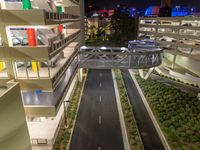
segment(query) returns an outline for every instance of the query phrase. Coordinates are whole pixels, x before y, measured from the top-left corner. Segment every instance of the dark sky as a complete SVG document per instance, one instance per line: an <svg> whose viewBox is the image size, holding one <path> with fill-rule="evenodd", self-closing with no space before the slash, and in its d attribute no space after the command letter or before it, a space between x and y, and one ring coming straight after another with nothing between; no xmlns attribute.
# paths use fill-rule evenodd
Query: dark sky
<svg viewBox="0 0 200 150"><path fill-rule="evenodd" d="M85 0L86 6L91 3L96 5L102 8L104 7L107 8L112 8L116 6L117 4L121 3L125 4L138 8L146 8L150 5L160 5L160 1L162 0ZM199 7L200 3L200 0L172 0L172 5L181 5L195 7L193 6Z"/></svg>

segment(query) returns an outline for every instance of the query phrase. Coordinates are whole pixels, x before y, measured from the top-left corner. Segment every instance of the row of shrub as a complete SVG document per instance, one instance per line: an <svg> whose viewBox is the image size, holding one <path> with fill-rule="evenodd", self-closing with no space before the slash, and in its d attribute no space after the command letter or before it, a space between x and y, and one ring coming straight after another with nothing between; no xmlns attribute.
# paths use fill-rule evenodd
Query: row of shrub
<svg viewBox="0 0 200 150"><path fill-rule="evenodd" d="M118 87L120 98L121 103L124 116L124 118L126 126L127 132L129 139L129 141L131 149L138 150L142 150L143 148L142 143L137 126L133 112L132 107L129 101L126 89L125 88L121 73L119 69L115 69L117 70L114 70Z"/></svg>
<svg viewBox="0 0 200 150"><path fill-rule="evenodd" d="M136 76L137 80L145 95L148 101L164 132L172 148L172 149L191 150L200 150L200 102L197 97L197 96L191 93L187 93L180 90L172 86L167 85L159 82L152 79L143 80L138 76Z"/></svg>
<svg viewBox="0 0 200 150"><path fill-rule="evenodd" d="M189 82L185 82L179 79L174 78L166 75L160 74L159 74L156 72L153 73L156 74L162 77L167 78L171 80L173 80L184 84L192 86L198 88L200 88L198 85L187 83Z"/></svg>
<svg viewBox="0 0 200 150"><path fill-rule="evenodd" d="M83 87L83 82L78 81L73 93L72 98L70 102L66 113L67 123L67 128L65 127L64 120L63 121L62 125L59 132L54 145L53 150L66 150L69 144L70 136L72 135L72 131L74 126L75 120L78 110L78 106L81 95L81 91ZM84 82L86 77L84 75L84 80L83 80Z"/></svg>

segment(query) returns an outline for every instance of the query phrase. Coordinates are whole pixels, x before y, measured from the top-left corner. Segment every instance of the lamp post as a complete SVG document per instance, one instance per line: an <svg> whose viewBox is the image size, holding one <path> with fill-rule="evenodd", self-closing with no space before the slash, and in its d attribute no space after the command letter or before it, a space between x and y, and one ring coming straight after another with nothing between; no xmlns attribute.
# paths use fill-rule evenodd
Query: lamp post
<svg viewBox="0 0 200 150"><path fill-rule="evenodd" d="M64 116L65 128L69 127L68 126L67 121L67 117L66 113L67 113L66 107L69 102L70 104L70 101L68 100L64 101L63 100L64 112Z"/></svg>

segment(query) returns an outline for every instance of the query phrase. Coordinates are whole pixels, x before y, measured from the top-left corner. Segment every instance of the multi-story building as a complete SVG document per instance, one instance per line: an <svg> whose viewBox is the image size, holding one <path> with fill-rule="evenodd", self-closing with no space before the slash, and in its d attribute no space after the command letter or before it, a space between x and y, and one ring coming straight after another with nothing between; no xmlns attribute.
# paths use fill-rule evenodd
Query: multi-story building
<svg viewBox="0 0 200 150"><path fill-rule="evenodd" d="M0 118L1 122L0 127L0 145L2 150L27 150L31 149L31 145L26 121L25 114L23 106L22 99L20 92L20 87L18 83L11 81L6 84L1 86L0 87Z"/></svg>
<svg viewBox="0 0 200 150"><path fill-rule="evenodd" d="M37 145L41 143L52 146L54 142L62 116L61 106L67 92L72 82L76 79L78 70L78 59L77 55L78 49L84 42L84 14L83 1L73 0L16 0L12 1L6 0L1 0L0 7L0 85L3 85L7 82L12 79L20 83L21 91L31 140L32 144Z"/></svg>
<svg viewBox="0 0 200 150"><path fill-rule="evenodd" d="M164 55L166 59L164 60L168 60L171 64L170 68L174 69L177 65L180 68L177 70L177 75L179 75L178 73L182 73L185 77L181 76L187 80L191 79L192 83L196 83L200 82L199 78L200 74L200 37L199 39L200 31L200 18L198 17L142 17L140 18L138 36L140 38L146 38L156 40L159 45L164 49L165 53Z"/></svg>

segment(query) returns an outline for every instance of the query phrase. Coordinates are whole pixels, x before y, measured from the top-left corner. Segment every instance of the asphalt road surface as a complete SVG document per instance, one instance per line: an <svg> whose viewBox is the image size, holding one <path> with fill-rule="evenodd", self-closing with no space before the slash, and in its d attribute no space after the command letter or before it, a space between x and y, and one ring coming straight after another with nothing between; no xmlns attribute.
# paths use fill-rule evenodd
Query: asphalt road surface
<svg viewBox="0 0 200 150"><path fill-rule="evenodd" d="M88 77L84 89L80 105L76 122L70 145L70 150L124 150L123 140L122 137L120 124L117 107L111 70L89 70Z"/></svg>
<svg viewBox="0 0 200 150"><path fill-rule="evenodd" d="M164 150L164 148L157 132L149 115L146 109L139 93L132 79L130 74L129 74L128 70L120 70L122 71L123 79L125 84L126 90L127 88L129 98L133 108L137 123L140 134L143 142L144 148L146 150Z"/></svg>

